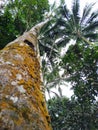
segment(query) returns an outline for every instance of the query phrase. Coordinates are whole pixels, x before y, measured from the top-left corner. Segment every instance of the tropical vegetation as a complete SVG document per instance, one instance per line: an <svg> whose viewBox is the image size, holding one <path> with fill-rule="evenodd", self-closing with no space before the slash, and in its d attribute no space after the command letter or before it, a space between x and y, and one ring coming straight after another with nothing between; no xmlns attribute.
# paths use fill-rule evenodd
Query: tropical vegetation
<svg viewBox="0 0 98 130"><path fill-rule="evenodd" d="M42 28L38 37L40 53L42 58L42 68L44 83L45 88L50 95L51 89L58 86L59 90L59 96L56 92L52 92L57 96L47 102L52 122L52 126L54 130L98 130L98 110L97 112L98 104L98 62L98 10L94 10L95 3L87 4L81 12L81 3L77 0L73 0L72 5L70 10L67 6L66 1L62 0L60 2L60 4L56 9L55 4L51 7L50 6L47 0L40 0L40 2L36 0L9 0L6 4L6 6L3 6L0 10L0 38L1 36L0 45L1 50L6 44L22 34L23 32L27 32L27 30L31 28L31 26L42 21L45 17L45 12L48 12L50 7L50 14L53 15L50 21ZM70 99L63 97L61 86L62 83L66 88L66 81L71 83L74 94ZM65 49L69 46L67 50ZM63 54L61 55L62 50Z"/></svg>
<svg viewBox="0 0 98 130"><path fill-rule="evenodd" d="M0 48L2 48L7 44L19 36L23 34L23 32L25 32L27 31L36 24L42 21L44 17L44 13L49 10L49 5L48 0L40 0L40 2L36 0L8 0L1 6L0 11L0 31L1 29L0 36L1 37L0 44Z"/></svg>

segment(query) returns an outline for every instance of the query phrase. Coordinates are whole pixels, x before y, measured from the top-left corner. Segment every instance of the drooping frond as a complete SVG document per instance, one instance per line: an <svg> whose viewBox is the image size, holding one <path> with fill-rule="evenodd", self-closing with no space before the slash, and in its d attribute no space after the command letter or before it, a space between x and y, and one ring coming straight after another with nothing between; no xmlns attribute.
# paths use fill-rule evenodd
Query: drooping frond
<svg viewBox="0 0 98 130"><path fill-rule="evenodd" d="M92 12L86 23L88 24L91 23L91 22L96 20L97 18L98 20L98 9L96 12Z"/></svg>
<svg viewBox="0 0 98 130"><path fill-rule="evenodd" d="M67 7L66 5L62 5L61 9L61 13L64 17L64 19L65 17L68 21L70 16L70 11Z"/></svg>
<svg viewBox="0 0 98 130"><path fill-rule="evenodd" d="M93 31L97 28L95 27L98 27L98 21L97 20L91 23L86 27L82 30L85 31L87 32L88 31Z"/></svg>
<svg viewBox="0 0 98 130"><path fill-rule="evenodd" d="M66 34L67 35L69 32L71 33L73 29L73 26L72 25L73 25L73 23L70 18L68 21L65 20L66 19L60 18L60 19L58 19L57 23L59 25L59 29L60 31L59 31L61 33L61 35L63 34L64 35ZM62 32L62 33L61 32ZM66 34L67 33L67 34Z"/></svg>
<svg viewBox="0 0 98 130"><path fill-rule="evenodd" d="M57 42L56 44L58 48L60 48L65 47L65 46L70 40L70 38L66 36L64 37Z"/></svg>
<svg viewBox="0 0 98 130"><path fill-rule="evenodd" d="M98 39L98 34L96 33L89 33L87 34L86 34L83 36L92 40Z"/></svg>
<svg viewBox="0 0 98 130"><path fill-rule="evenodd" d="M92 9L95 4L96 3L91 3L93 4L88 4L84 7L83 12L83 14L81 20L82 25L85 21L86 23L86 19L87 20L90 13Z"/></svg>
<svg viewBox="0 0 98 130"><path fill-rule="evenodd" d="M57 20L57 24L64 27L65 29L66 25L66 20L62 18L60 18Z"/></svg>
<svg viewBox="0 0 98 130"><path fill-rule="evenodd" d="M64 5L65 4L65 0L60 0L60 5Z"/></svg>

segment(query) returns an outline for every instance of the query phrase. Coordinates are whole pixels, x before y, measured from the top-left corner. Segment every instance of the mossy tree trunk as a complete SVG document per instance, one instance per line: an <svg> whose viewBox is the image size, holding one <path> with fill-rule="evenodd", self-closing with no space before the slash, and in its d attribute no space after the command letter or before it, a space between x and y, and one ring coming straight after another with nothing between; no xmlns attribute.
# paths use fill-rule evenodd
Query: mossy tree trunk
<svg viewBox="0 0 98 130"><path fill-rule="evenodd" d="M46 106L45 101L42 94L40 86L41 86L40 65L38 57L37 43L37 34L42 26L47 22L47 21L40 24L39 24L34 27L29 31L25 33L14 41L8 44L4 49L0 51L0 130L51 130L50 121Z"/></svg>

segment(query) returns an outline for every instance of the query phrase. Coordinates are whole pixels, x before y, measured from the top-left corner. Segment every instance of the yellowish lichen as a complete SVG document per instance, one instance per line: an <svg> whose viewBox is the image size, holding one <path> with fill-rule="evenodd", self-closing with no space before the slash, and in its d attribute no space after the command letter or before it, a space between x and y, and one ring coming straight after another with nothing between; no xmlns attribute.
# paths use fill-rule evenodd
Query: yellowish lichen
<svg viewBox="0 0 98 130"><path fill-rule="evenodd" d="M22 130L31 130L35 130L35 128L38 130L51 130L50 122L50 118L47 110L45 101L40 88L41 84L40 71L40 65L35 51L27 45L23 43L24 46L20 46L19 42L12 44L11 45L4 48L4 50L2 50L1 54L5 63L5 68L9 68L9 70L11 74L9 75L5 74L10 77L8 83L9 84L2 89L2 93L4 98L8 95L8 98L2 102L0 102L0 106L2 106L0 111L2 112L5 107L7 110L11 110L8 115L10 115L14 112L14 116L6 117L10 120L13 120L15 126L19 126L17 127L23 126ZM14 97L12 101L10 97L10 96L15 97L17 97L17 102L14 102ZM7 61L15 66L9 65L11 64L6 64L6 60ZM22 90L26 90L22 93L20 90ZM3 69L4 66L0 68Z"/></svg>

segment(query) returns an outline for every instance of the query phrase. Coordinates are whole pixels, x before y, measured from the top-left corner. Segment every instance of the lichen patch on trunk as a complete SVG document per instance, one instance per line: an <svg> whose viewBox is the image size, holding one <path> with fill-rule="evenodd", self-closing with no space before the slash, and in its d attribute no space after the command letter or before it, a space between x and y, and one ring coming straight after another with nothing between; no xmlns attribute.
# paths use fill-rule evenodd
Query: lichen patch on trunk
<svg viewBox="0 0 98 130"><path fill-rule="evenodd" d="M43 96L40 89L41 84L40 75L40 66L35 50L34 50L28 45L23 42L20 43L16 42L4 48L0 53L0 129L3 130L7 129L8 130L51 130L50 121L49 115L48 114Z"/></svg>

